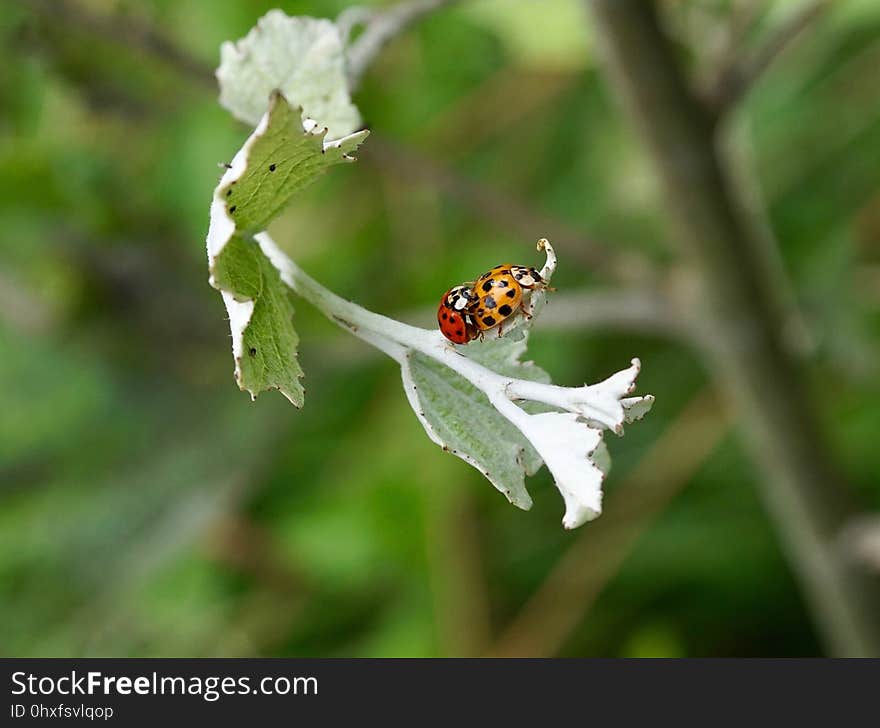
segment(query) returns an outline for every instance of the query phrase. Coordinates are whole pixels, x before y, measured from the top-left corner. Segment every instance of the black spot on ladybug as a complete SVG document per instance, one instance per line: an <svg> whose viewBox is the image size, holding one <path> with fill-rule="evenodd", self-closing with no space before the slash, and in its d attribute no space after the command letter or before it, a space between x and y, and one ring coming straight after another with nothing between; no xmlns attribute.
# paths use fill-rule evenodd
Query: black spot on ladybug
<svg viewBox="0 0 880 728"><path fill-rule="evenodd" d="M249 349L249 353L251 357L255 356L257 352L256 348L252 347Z"/></svg>
<svg viewBox="0 0 880 728"><path fill-rule="evenodd" d="M484 324L488 326L492 326L496 323L495 319L491 316L487 316L482 319L482 320Z"/></svg>
<svg viewBox="0 0 880 728"><path fill-rule="evenodd" d="M464 333L462 329L458 329L455 333L457 337L462 337Z"/></svg>
<svg viewBox="0 0 880 728"><path fill-rule="evenodd" d="M520 280L523 278L523 274L518 272L514 276L516 280Z"/></svg>
<svg viewBox="0 0 880 728"><path fill-rule="evenodd" d="M509 269L505 269L500 272L504 275L509 275L511 272L511 270Z"/></svg>
<svg viewBox="0 0 880 728"><path fill-rule="evenodd" d="M442 317L444 320L448 319L448 315L445 311L442 315Z"/></svg>
<svg viewBox="0 0 880 728"><path fill-rule="evenodd" d="M505 304L498 308L499 313L504 316L508 316L512 313L512 309L509 305Z"/></svg>
<svg viewBox="0 0 880 728"><path fill-rule="evenodd" d="M490 291L491 290L493 286L493 282L490 280L486 280L482 285L482 290L486 292Z"/></svg>
<svg viewBox="0 0 880 728"><path fill-rule="evenodd" d="M510 298L514 298L516 294L515 290L514 289L510 289L506 292L506 296Z"/></svg>
<svg viewBox="0 0 880 728"><path fill-rule="evenodd" d="M274 172L276 169L276 164L273 163L269 165L269 170L270 172Z"/></svg>
<svg viewBox="0 0 880 728"><path fill-rule="evenodd" d="M484 301L485 308L492 309L496 307L496 302L494 298L490 295L485 298Z"/></svg>
<svg viewBox="0 0 880 728"><path fill-rule="evenodd" d="M500 288L504 288L508 286L509 284L507 280L506 279L502 279L496 282L496 287Z"/></svg>
<svg viewBox="0 0 880 728"><path fill-rule="evenodd" d="M229 213L234 213L237 208L237 206L235 205L231 205L233 206L229 207Z"/></svg>

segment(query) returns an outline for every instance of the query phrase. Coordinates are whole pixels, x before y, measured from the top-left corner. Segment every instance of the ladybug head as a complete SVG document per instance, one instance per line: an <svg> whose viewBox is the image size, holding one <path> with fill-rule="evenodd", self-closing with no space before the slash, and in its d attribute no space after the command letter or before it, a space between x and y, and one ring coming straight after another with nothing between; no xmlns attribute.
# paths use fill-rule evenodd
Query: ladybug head
<svg viewBox="0 0 880 728"><path fill-rule="evenodd" d="M522 288L529 289L547 287L540 273L534 267L520 266L511 266L511 273Z"/></svg>
<svg viewBox="0 0 880 728"><path fill-rule="evenodd" d="M457 285L450 289L444 297L445 302L448 307L456 311L464 311L478 298L471 287L466 285Z"/></svg>

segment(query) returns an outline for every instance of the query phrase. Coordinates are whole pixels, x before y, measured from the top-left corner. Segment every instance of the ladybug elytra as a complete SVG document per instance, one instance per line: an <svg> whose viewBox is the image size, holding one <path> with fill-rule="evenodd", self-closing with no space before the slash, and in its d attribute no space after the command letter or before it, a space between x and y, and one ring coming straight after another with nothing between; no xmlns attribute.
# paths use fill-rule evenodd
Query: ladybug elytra
<svg viewBox="0 0 880 728"><path fill-rule="evenodd" d="M474 286L476 300L471 306L469 310L478 328L483 332L498 326L500 335L500 324L513 315L522 305L523 290L534 290L546 288L547 284L535 268L502 263L478 278ZM529 316L527 312L523 310L524 315Z"/></svg>

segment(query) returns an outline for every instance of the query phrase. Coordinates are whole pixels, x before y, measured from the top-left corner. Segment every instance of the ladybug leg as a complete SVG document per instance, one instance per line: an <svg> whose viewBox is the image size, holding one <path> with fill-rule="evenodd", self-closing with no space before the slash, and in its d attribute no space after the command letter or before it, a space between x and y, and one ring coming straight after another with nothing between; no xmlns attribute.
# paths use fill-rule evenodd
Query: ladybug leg
<svg viewBox="0 0 880 728"><path fill-rule="evenodd" d="M557 289L544 280L542 276L534 269L532 269L534 278L536 282L534 288L539 289L550 291L556 291Z"/></svg>
<svg viewBox="0 0 880 728"><path fill-rule="evenodd" d="M501 338L503 334L503 322L498 324L498 333L497 338Z"/></svg>

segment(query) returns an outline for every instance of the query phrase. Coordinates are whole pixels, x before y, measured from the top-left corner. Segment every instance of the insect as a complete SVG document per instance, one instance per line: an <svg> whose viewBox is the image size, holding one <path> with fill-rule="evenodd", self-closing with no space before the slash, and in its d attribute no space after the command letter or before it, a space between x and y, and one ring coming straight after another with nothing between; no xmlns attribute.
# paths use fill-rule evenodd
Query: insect
<svg viewBox="0 0 880 728"><path fill-rule="evenodd" d="M524 290L529 291L550 288L535 268L502 263L478 278L473 290L477 299L470 304L468 310L481 333L498 325L501 336L501 324L521 308ZM521 313L530 319L530 313L523 308Z"/></svg>
<svg viewBox="0 0 880 728"><path fill-rule="evenodd" d="M437 317L440 330L447 339L458 344L466 344L481 334L468 310L476 301L477 297L470 285L457 285L447 291L442 297L438 308Z"/></svg>

